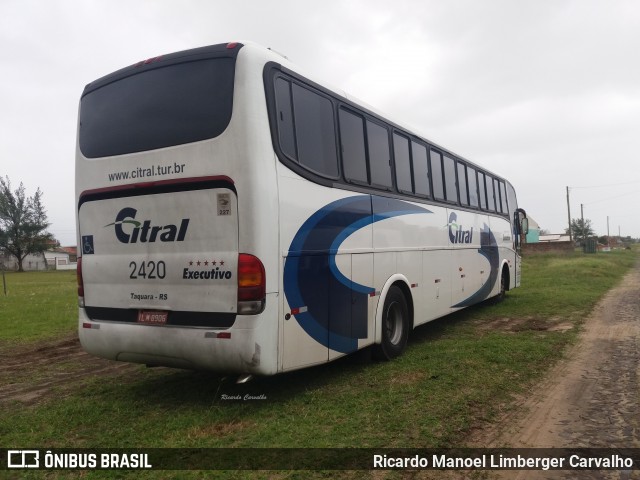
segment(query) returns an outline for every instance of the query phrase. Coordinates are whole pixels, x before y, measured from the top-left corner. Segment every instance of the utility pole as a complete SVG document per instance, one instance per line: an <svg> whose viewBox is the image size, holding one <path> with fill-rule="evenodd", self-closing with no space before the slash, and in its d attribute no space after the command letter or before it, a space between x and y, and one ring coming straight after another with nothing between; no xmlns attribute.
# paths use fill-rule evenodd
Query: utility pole
<svg viewBox="0 0 640 480"><path fill-rule="evenodd" d="M610 239L609 222L609 216L607 216L607 245L610 246Z"/></svg>
<svg viewBox="0 0 640 480"><path fill-rule="evenodd" d="M568 219L569 233L570 237L570 241L573 241L572 231L571 226L571 218L570 209L569 190L569 186L566 186L567 199Z"/></svg>

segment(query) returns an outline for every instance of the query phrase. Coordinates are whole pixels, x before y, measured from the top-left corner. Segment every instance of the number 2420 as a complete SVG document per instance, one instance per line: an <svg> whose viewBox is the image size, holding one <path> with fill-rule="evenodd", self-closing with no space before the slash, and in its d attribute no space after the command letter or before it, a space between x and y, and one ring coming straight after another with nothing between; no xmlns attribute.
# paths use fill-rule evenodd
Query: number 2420
<svg viewBox="0 0 640 480"><path fill-rule="evenodd" d="M139 264L133 261L129 263L129 268L131 269L129 278L134 279L164 279L166 275L166 266L164 261L144 261Z"/></svg>

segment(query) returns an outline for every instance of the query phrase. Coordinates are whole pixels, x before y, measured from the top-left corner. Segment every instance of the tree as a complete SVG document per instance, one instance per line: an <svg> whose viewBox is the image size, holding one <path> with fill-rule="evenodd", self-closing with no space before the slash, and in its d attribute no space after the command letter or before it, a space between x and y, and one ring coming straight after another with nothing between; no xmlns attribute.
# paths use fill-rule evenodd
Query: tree
<svg viewBox="0 0 640 480"><path fill-rule="evenodd" d="M18 260L19 271L24 271L22 263L27 255L45 252L53 238L46 230L49 226L45 209L42 203L42 193L39 187L33 196L27 198L24 186L21 182L18 189L12 192L10 181L8 177L0 178L0 249L13 256Z"/></svg>
<svg viewBox="0 0 640 480"><path fill-rule="evenodd" d="M588 219L573 219L571 222L571 232L575 240L583 240L594 235L594 232L591 226L591 221ZM569 233L569 229L565 229L565 233Z"/></svg>

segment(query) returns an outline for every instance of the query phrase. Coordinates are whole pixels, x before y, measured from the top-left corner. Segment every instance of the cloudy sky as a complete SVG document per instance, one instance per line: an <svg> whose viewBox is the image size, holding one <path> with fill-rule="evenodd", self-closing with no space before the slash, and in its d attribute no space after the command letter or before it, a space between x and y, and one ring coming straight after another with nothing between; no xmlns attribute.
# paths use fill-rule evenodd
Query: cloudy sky
<svg viewBox="0 0 640 480"><path fill-rule="evenodd" d="M16 188L23 181L29 195L41 187L53 234L65 245L75 245L74 190L74 158L78 101L85 84L112 71L150 57L179 50L235 40L250 40L275 49L322 80L346 90L438 143L510 180L518 191L519 203L542 227L552 233L562 233L567 225L566 186L570 187L571 217L579 217L581 203L597 234L606 235L608 216L611 233L640 237L640 165L637 158L640 135L640 1L485 0L357 0L353 1L237 0L0 0L0 176L8 175Z"/></svg>

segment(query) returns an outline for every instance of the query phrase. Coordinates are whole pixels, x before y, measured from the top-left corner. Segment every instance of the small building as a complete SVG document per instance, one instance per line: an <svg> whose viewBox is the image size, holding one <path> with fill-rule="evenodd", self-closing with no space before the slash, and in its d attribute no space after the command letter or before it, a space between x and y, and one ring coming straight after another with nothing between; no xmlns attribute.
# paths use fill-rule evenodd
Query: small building
<svg viewBox="0 0 640 480"><path fill-rule="evenodd" d="M26 256L22 263L24 271L64 270L72 270L77 268L77 258L76 247L54 247L40 254L30 254ZM0 270L11 271L18 271L18 260L13 256L6 253L0 253Z"/></svg>
<svg viewBox="0 0 640 480"><path fill-rule="evenodd" d="M70 263L69 254L65 251L59 248L55 248L44 252L43 254L47 262L48 269L58 269L58 266L66 267Z"/></svg>
<svg viewBox="0 0 640 480"><path fill-rule="evenodd" d="M533 243L537 243L539 240L540 229L539 225L532 217L528 216L528 227L529 225L527 236L526 234L525 240L527 244Z"/></svg>
<svg viewBox="0 0 640 480"><path fill-rule="evenodd" d="M571 240L570 235L568 234L547 234L543 235L539 235L539 242L570 242Z"/></svg>
<svg viewBox="0 0 640 480"><path fill-rule="evenodd" d="M567 254L573 252L575 245L568 234L547 234L538 236L538 242L534 243L528 243L523 246L524 251L527 253L563 253Z"/></svg>
<svg viewBox="0 0 640 480"><path fill-rule="evenodd" d="M77 247L75 246L68 246L66 247L59 247L61 251L63 251L69 254L69 260L72 264L77 262Z"/></svg>

